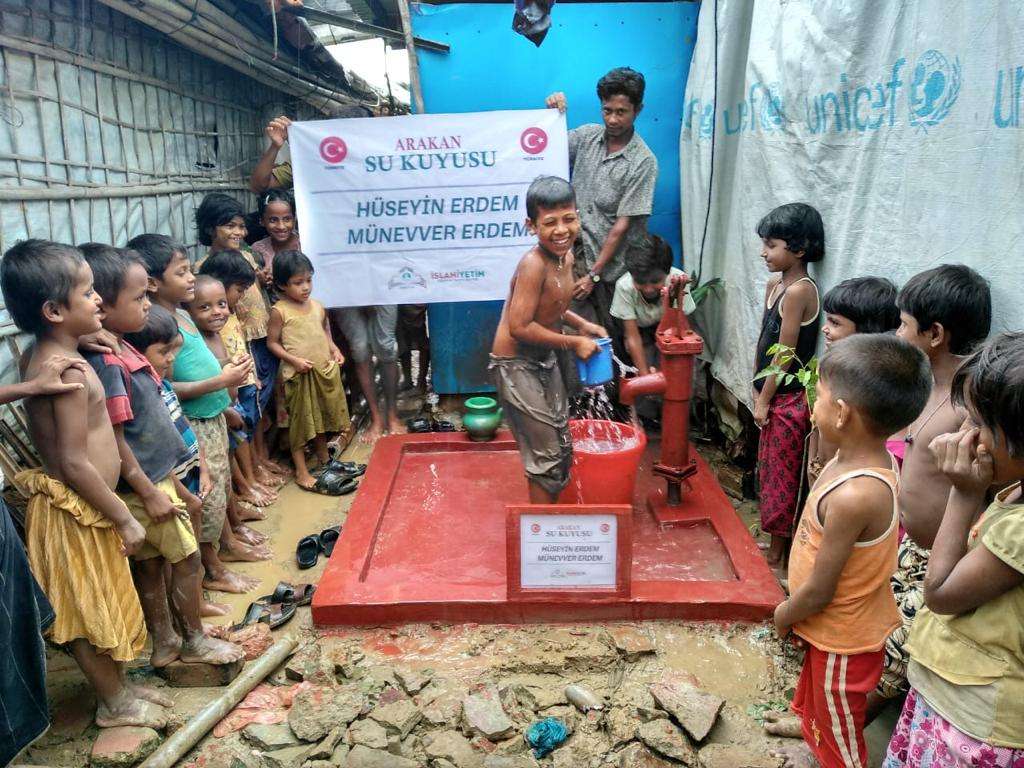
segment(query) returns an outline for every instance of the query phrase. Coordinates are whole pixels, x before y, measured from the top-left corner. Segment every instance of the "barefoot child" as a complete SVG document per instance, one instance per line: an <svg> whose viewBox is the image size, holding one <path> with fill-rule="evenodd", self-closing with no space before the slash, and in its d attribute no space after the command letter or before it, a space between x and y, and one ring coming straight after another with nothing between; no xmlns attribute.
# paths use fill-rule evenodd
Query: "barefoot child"
<svg viewBox="0 0 1024 768"><path fill-rule="evenodd" d="M298 485L304 489L332 495L351 492L356 487L353 479L332 472L315 480L307 468L304 452L306 444L313 440L317 462L323 467L329 460L326 438L327 433L346 432L351 428L339 367L345 360L332 339L326 312L321 304L311 298L313 267L309 259L299 251L283 251L275 257L273 266L274 282L281 296L271 311L267 346L281 360L285 405L289 420L289 439Z"/></svg>
<svg viewBox="0 0 1024 768"><path fill-rule="evenodd" d="M193 299L186 305L195 335L178 322L185 343L174 362L173 374L176 379L204 381L218 370L243 372L236 378L229 376L222 387L197 398L183 400L183 408L203 446L213 482L211 493L204 501L204 516L201 543L207 545L203 556L209 560L206 588L228 592L246 591L258 581L227 571L223 563L235 560L254 561L267 559L269 554L263 547L252 547L248 541L238 540L248 532L238 515L233 496L228 430L242 428L242 418L231 407L231 391L244 381L253 364L249 358L229 362L222 367L217 355L225 356L220 333L229 315L223 284L211 276L200 275L196 279Z"/></svg>
<svg viewBox="0 0 1024 768"><path fill-rule="evenodd" d="M887 335L856 335L835 344L822 358L813 417L824 438L837 445L837 453L824 470L808 496L790 554L789 577L791 596L775 609L775 623L780 638L791 631L806 643L807 649L792 709L798 714L806 747L822 767L856 768L868 762L863 733L866 698L881 677L884 639L900 622L889 580L895 568L898 530L897 479L894 462L885 448L886 437L919 414L931 390L925 355L906 342ZM806 757L806 749L788 754L794 764Z"/></svg>
<svg viewBox="0 0 1024 768"><path fill-rule="evenodd" d="M224 408L217 409L218 401L227 397L226 388L244 382L252 364L220 366L209 351L191 318L179 306L195 297L195 280L183 245L164 235L146 234L132 239L128 245L140 254L149 276L148 291L151 301L174 314L183 342L173 362L171 383L204 453L212 483L209 492L203 497L203 516L199 539L200 552L205 571L204 587L226 591L244 592L256 586L256 581L227 570L219 556L218 549L226 517L227 495L230 484L230 472L227 467L226 426L223 433L223 453L219 449L223 420L217 418Z"/></svg>
<svg viewBox="0 0 1024 768"><path fill-rule="evenodd" d="M252 251L257 261L257 277L268 296L271 305L277 301L277 290L273 283L272 264L277 253L287 250L301 251L301 244L297 227L294 198L290 189L272 188L264 191L259 198L259 210L260 221L268 236L252 244ZM270 460L266 437L274 422L274 412L281 410L279 404L273 398L262 398L261 403L262 418L255 432L253 447L259 467L275 477L284 478L291 474L284 467ZM279 376L274 383L275 389L280 388ZM271 478L263 477L269 482Z"/></svg>
<svg viewBox="0 0 1024 768"><path fill-rule="evenodd" d="M1007 333L999 335L963 363L951 381L952 401L969 415L964 429L934 438L929 446L937 467L952 487L932 548L924 584L925 605L917 614L908 641L910 690L883 763L884 768L965 768L976 765L1009 768L1024 765L1024 501L1021 482L1024 477L1024 333ZM993 484L1003 488L988 505L988 490Z"/></svg>
<svg viewBox="0 0 1024 768"><path fill-rule="evenodd" d="M32 440L40 455L43 469L20 473L16 479L30 496L26 520L27 553L34 574L58 617L49 630L50 641L68 648L98 697L95 721L101 727L133 725L161 728L167 723L168 710L144 698L149 692L126 686L120 665L135 659L145 646L146 633L143 616L126 557L138 551L145 542L145 532L114 491L120 472L117 444L105 405L104 390L94 371L84 364L63 371L62 380L77 387L60 394L38 394L25 401ZM0 278L5 306L20 329L37 337L22 376L25 382L41 374L56 359L82 359L78 352L79 337L100 330L100 299L93 291L91 270L76 247L40 240L26 240L8 250L0 263Z"/></svg>
<svg viewBox="0 0 1024 768"><path fill-rule="evenodd" d="M201 562L194 533L179 490L185 491L172 472L189 454L164 402L160 377L146 359L123 338L126 333L140 331L145 325L150 305L147 295L148 274L134 252L90 243L82 248L95 279L95 288L102 301L103 327L119 339L118 353L89 353L86 358L103 384L121 463L121 479L117 492L146 532L146 542L133 556L133 570L147 624L153 636L152 667L164 667L180 657L183 662L229 663L243 657L241 647L204 636L200 615ZM170 584L165 583L164 564L170 564Z"/></svg>
<svg viewBox="0 0 1024 768"><path fill-rule="evenodd" d="M240 251L252 267L266 277L266 270L245 246L245 211L238 201L222 193L211 193L205 197L196 212L196 227L200 242L210 247L206 256L225 250ZM237 305L237 313L252 355L257 379L260 383L259 396L260 411L268 414L278 370L278 360L267 350L267 327L270 303L267 291L262 282L256 282L247 289ZM257 430L254 436L254 448L258 457L265 459L267 455L263 440L262 430ZM205 257L199 260L196 266L201 268Z"/></svg>
<svg viewBox="0 0 1024 768"><path fill-rule="evenodd" d="M822 261L825 251L824 229L820 215L811 205L792 202L772 210L758 223L757 232L763 242L761 254L769 271L780 275L768 281L761 330L756 349L755 376L774 361L768 350L777 343L792 348L801 362L806 363L813 357L816 347L820 310L817 286L807 273L807 263ZM789 382L773 376L754 379L754 421L761 430L758 454L761 529L772 536L767 558L769 566L778 567L784 563L793 527L800 489L805 441L810 429L810 413L802 385L795 379Z"/></svg>
<svg viewBox="0 0 1024 768"><path fill-rule="evenodd" d="M952 404L950 387L954 372L965 355L987 336L991 325L991 298L988 284L977 272L963 265L943 265L912 277L901 290L897 300L901 321L897 334L922 350L929 359L933 384L931 396L923 411L912 424L892 436L889 445L904 446L899 498L901 521L905 534L900 544L897 571L893 580L893 588L904 623L887 639L885 670L876 696L872 697L870 704L872 715L884 707L887 700L907 692L906 670L908 658L903 647L915 615L923 603L923 582L928 560L928 553L940 524L950 490L950 482L936 467L928 446L937 435L958 431L966 415Z"/></svg>
<svg viewBox="0 0 1024 768"><path fill-rule="evenodd" d="M182 337L175 317L161 306L153 304L150 308L146 323L141 331L124 334L124 339L137 350L141 351L161 378L161 392L169 413L185 445L187 453L172 472L181 486L177 489L188 510L193 532L198 542L202 526L202 498L209 493L212 483L198 440L182 410L180 403L169 380L175 357L182 346ZM203 617L223 615L228 614L228 605L209 602L201 593L200 612Z"/></svg>
<svg viewBox="0 0 1024 768"><path fill-rule="evenodd" d="M253 371L245 382L237 388L235 409L243 419L243 429L229 434L232 457L237 463L236 481L238 498L259 507L266 506L277 500L277 494L273 487L281 484L257 462L251 444L262 415L259 400L259 383ZM257 281L256 273L240 251L219 251L207 258L200 269L200 275L208 275L220 281L224 288L229 315L220 332L223 356L217 355L222 365L229 361L237 361L250 357L249 346L237 315L237 308L244 294Z"/></svg>
<svg viewBox="0 0 1024 768"><path fill-rule="evenodd" d="M34 577L17 528L6 504L0 497L0 585L0 647L5 647L5 657L0 663L0 701L4 701L5 717L0 724L0 765L7 765L28 745L45 732L50 723L46 692L46 651L44 636L56 619L52 607ZM84 389L83 383L65 383L61 377L70 367L84 371L87 367L82 359L58 355L46 359L33 379L0 386L0 405L27 398L63 394Z"/></svg>
<svg viewBox="0 0 1024 768"><path fill-rule="evenodd" d="M826 293L822 299L824 318L822 329L826 349L837 341L857 333L890 333L899 326L899 311L896 306L896 287L890 280L877 277L862 277L844 280ZM821 440L818 429L812 429L807 441L807 472L809 485L813 485L823 466L835 455L835 446ZM898 465L902 460L902 450L896 455Z"/></svg>
<svg viewBox="0 0 1024 768"><path fill-rule="evenodd" d="M568 310L574 286L572 247L580 228L574 188L562 178L541 176L531 184L526 195L527 225L538 243L519 261L493 342L490 366L506 418L516 439L527 478L531 503L554 503L567 484L572 460L572 445L568 427L568 397L556 353L570 350L585 360L598 349L593 337L608 337L605 330ZM581 333L569 336L560 332L564 322Z"/></svg>

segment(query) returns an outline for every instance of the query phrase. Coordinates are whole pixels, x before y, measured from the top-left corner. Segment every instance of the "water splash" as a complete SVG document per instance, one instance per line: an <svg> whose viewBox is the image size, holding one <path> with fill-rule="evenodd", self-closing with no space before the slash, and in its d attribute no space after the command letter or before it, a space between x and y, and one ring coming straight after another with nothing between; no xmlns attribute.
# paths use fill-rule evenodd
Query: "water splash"
<svg viewBox="0 0 1024 768"><path fill-rule="evenodd" d="M630 375L635 375L639 373L639 369L622 361L613 353L612 357L614 362L617 366L619 371L619 378L626 378Z"/></svg>
<svg viewBox="0 0 1024 768"><path fill-rule="evenodd" d="M574 450L589 453L607 453L626 450L636 447L639 443L639 439L633 433L625 436L615 437L588 437L574 441Z"/></svg>

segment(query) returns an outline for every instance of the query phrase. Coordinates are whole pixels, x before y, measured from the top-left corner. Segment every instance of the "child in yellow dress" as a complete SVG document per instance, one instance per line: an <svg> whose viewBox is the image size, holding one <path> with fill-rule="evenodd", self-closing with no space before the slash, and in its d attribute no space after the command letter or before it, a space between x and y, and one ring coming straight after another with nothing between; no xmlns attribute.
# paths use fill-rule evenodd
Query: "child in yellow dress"
<svg viewBox="0 0 1024 768"><path fill-rule="evenodd" d="M273 263L273 278L281 296L271 311L267 340L268 349L281 360L281 372L284 383L285 408L289 417L289 439L298 485L307 490L334 496L350 492L356 488L354 480L334 473L326 473L316 480L309 472L304 457L305 446L312 440L319 465L328 463L327 433L348 431L350 423L339 367L344 358L332 339L326 312L323 306L311 297L313 266L308 257L298 251L284 251L277 254Z"/></svg>

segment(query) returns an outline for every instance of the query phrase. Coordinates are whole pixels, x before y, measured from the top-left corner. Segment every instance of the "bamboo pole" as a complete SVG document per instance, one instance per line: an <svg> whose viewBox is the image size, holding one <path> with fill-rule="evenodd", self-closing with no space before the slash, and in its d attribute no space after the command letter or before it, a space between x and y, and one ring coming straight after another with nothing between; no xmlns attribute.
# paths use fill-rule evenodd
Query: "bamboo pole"
<svg viewBox="0 0 1024 768"><path fill-rule="evenodd" d="M12 202L122 198L222 190L249 190L248 183L244 180L214 181L174 184L155 184L84 187L64 187L48 188L26 187L0 187L0 202Z"/></svg>
<svg viewBox="0 0 1024 768"><path fill-rule="evenodd" d="M249 664L218 698L206 706L187 723L156 749L138 768L173 768L181 757L199 741L249 693L289 656L293 653L298 643L297 638L290 635L274 643L260 658Z"/></svg>
<svg viewBox="0 0 1024 768"><path fill-rule="evenodd" d="M418 60L412 28L408 0L398 0L398 5L408 58L410 77L410 85L415 109L418 114L425 114L425 108L422 90Z"/></svg>
<svg viewBox="0 0 1024 768"><path fill-rule="evenodd" d="M209 94L191 92L170 82L129 70L63 49L54 47L49 43L42 43L10 36L0 33L0 47L7 48L28 54L39 53L56 61L71 64L82 69L164 89L172 93L198 101L227 107L255 115L257 111L228 100L223 100ZM96 114L93 109L89 114Z"/></svg>

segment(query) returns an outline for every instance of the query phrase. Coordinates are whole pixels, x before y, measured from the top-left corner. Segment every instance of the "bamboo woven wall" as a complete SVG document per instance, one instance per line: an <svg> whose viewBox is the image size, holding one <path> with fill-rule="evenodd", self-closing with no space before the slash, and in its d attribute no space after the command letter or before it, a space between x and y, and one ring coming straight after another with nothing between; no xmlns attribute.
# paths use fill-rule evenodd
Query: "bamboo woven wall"
<svg viewBox="0 0 1024 768"><path fill-rule="evenodd" d="M166 37L93 0L0 0L0 253L24 238L37 237L79 244L92 241L121 245L140 232L167 232L194 248L193 212L206 191L222 190L249 204L248 176L264 145L261 128L275 114L311 115L311 108L274 89L179 46ZM20 404L0 408L0 471L10 479L18 468L36 465ZM4 311L0 316L0 380L8 381L16 377L15 363L25 342ZM17 503L16 497L7 492L7 501Z"/></svg>
<svg viewBox="0 0 1024 768"><path fill-rule="evenodd" d="M297 109L286 95L180 47L162 35L92 0L0 0L0 251L29 236L75 243L98 241L119 245L141 232L164 232L194 246L193 211L204 193L219 188L248 202L247 177L263 146L262 127L270 115Z"/></svg>

